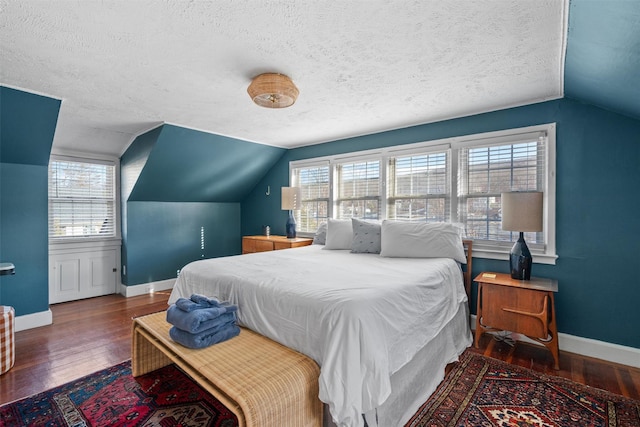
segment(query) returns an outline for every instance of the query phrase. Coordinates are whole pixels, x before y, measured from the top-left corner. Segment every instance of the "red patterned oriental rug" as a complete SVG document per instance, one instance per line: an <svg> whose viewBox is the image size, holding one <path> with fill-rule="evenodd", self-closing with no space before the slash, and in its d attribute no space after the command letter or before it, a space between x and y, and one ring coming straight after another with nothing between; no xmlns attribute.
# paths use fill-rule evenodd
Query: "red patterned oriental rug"
<svg viewBox="0 0 640 427"><path fill-rule="evenodd" d="M579 384L563 378L543 374L466 351L429 399L404 427L480 426L513 427L582 427L599 426L640 427L640 401L629 399L609 392Z"/></svg>
<svg viewBox="0 0 640 427"><path fill-rule="evenodd" d="M201 426L224 427L234 427L238 425L237 418L212 396L189 378L173 364L136 378L131 375L130 360L72 382L38 394L0 407L0 426L51 426L130 426L173 426L192 427Z"/></svg>
<svg viewBox="0 0 640 427"><path fill-rule="evenodd" d="M405 427L476 426L580 427L597 426L640 427L640 402L563 379L542 374L466 351L435 392ZM131 376L130 362L125 362L28 398L0 406L0 427L27 426L135 426L234 427L238 425L237 420L224 406L173 365L168 366L137 378Z"/></svg>

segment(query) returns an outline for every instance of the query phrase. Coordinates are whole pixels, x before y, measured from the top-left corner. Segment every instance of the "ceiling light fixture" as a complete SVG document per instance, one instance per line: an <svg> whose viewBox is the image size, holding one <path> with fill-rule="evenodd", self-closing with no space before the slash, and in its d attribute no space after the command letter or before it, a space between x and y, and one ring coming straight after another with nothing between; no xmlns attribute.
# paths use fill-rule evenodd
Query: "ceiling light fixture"
<svg viewBox="0 0 640 427"><path fill-rule="evenodd" d="M247 92L255 103L260 106L270 108L283 108L288 107L294 104L299 93L298 89L290 78L285 75L277 73L266 73L256 76L248 87Z"/></svg>

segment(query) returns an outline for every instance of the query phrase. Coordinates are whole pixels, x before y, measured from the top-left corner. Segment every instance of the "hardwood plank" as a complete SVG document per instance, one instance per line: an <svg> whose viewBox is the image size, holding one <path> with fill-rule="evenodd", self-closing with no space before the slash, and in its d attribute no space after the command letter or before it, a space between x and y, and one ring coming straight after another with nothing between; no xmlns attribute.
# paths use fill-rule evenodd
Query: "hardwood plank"
<svg viewBox="0 0 640 427"><path fill-rule="evenodd" d="M126 298L117 294L84 300L51 305L54 324L16 333L16 362L12 369L0 377L0 404L16 400L65 383L131 358L131 318L167 309L169 291L163 291L148 295ZM551 375L556 375L640 400L640 369L607 362L561 351L560 356L560 371L552 369L553 359L550 353L543 347L522 343L518 343L513 347L504 342L499 342L486 335L480 338L480 349L470 348L471 351Z"/></svg>
<svg viewBox="0 0 640 427"><path fill-rule="evenodd" d="M131 354L131 328L132 318L166 309L169 292L164 291L151 294L128 298L118 295L112 295L52 305L53 324L15 333L16 359L13 369L0 376L0 404L20 399L73 380L129 359Z"/></svg>

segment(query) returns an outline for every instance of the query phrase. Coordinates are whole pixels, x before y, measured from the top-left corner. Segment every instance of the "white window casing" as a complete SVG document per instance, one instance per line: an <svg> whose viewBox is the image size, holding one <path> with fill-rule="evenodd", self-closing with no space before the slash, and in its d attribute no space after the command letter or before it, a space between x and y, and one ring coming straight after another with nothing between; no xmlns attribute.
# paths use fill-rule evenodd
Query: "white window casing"
<svg viewBox="0 0 640 427"><path fill-rule="evenodd" d="M542 191L544 195L544 220L543 231L539 233L524 233L536 263L555 264L556 256L555 234L556 124L552 123L522 128L478 134L290 162L290 185L302 187L303 206L314 208L296 212L300 235L312 235L319 224L329 218L349 218L392 219L414 221L450 221L464 224L468 238L474 240L474 257L507 260L510 249L518 235L501 229L500 193L510 191ZM323 177L313 181L311 175Z"/></svg>
<svg viewBox="0 0 640 427"><path fill-rule="evenodd" d="M117 160L84 158L70 156L52 155L49 165L49 187L48 191L49 217L49 244L90 244L102 242L119 243L120 236L119 217L119 165Z"/></svg>

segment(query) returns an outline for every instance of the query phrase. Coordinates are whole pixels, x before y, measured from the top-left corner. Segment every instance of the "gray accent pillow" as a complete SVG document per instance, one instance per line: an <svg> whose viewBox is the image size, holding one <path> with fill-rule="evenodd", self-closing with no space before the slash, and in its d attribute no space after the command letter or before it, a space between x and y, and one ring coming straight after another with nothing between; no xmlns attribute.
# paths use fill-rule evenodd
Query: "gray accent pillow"
<svg viewBox="0 0 640 427"><path fill-rule="evenodd" d="M325 245L326 241L327 227L327 223L325 222L319 225L314 237L312 244Z"/></svg>
<svg viewBox="0 0 640 427"><path fill-rule="evenodd" d="M351 253L370 253L379 254L381 250L381 224L377 222L368 221L352 218L352 223L353 237L351 249Z"/></svg>

